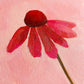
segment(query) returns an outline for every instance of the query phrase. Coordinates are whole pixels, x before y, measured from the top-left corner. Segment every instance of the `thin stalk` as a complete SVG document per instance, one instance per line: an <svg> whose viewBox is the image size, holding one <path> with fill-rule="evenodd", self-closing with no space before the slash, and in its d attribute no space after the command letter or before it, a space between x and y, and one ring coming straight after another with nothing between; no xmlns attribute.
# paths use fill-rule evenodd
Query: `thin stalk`
<svg viewBox="0 0 84 84"><path fill-rule="evenodd" d="M57 54L57 58L64 72L70 83L70 84L74 84L72 80L67 71L59 55L60 54Z"/></svg>

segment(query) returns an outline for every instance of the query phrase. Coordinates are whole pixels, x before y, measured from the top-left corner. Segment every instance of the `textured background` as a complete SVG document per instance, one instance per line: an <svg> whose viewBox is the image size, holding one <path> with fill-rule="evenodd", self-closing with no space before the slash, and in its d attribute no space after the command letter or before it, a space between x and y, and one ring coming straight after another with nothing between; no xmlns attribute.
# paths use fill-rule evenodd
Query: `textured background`
<svg viewBox="0 0 84 84"><path fill-rule="evenodd" d="M70 75L76 84L84 84L84 0L0 0L0 84L69 84L69 83L58 62L57 59L52 59L47 56L44 51L44 49L42 49L42 57L40 58L33 58L29 52L28 48L27 47L27 41L28 43L27 39L22 46L21 46L12 53L10 54L6 52L6 48L9 41L16 30L20 27L25 25L23 21L26 12L32 9L35 9L43 11L49 19L57 19L69 21L76 23L78 25L72 30L76 31L77 35L77 38L69 39L67 39L69 46L69 48L64 48L56 44L57 47L59 51L59 53Z"/></svg>

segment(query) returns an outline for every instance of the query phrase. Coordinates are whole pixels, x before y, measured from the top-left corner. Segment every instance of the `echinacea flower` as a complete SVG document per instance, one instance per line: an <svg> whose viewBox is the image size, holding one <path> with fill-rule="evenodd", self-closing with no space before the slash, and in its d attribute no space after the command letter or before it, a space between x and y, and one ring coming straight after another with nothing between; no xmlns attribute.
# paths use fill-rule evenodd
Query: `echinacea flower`
<svg viewBox="0 0 84 84"><path fill-rule="evenodd" d="M64 21L58 20L47 20L46 16L40 11L36 10L32 10L28 12L25 17L24 21L27 26L22 27L17 30L10 41L7 47L7 51L11 53L13 51L21 45L26 40L28 33L29 35L28 42L28 46L29 50L33 57L40 57L41 55L41 42L39 41L42 41L45 51L48 56L52 58L56 58L57 57L57 53L58 53L57 49L54 43L54 42L59 44L60 45L64 47L68 47L68 45L65 39L63 38L71 38L76 36L76 33L71 29L76 26L75 25L75 24L71 22Z"/></svg>

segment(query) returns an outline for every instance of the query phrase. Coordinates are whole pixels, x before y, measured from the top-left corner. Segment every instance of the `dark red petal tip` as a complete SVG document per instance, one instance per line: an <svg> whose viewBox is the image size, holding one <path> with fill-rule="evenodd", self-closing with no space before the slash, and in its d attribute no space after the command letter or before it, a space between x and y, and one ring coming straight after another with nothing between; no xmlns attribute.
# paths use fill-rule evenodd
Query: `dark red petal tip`
<svg viewBox="0 0 84 84"><path fill-rule="evenodd" d="M36 27L41 26L47 23L47 19L45 15L40 11L36 10L32 10L28 12L27 13L24 20L25 24L31 27Z"/></svg>
<svg viewBox="0 0 84 84"><path fill-rule="evenodd" d="M25 26L26 27L22 27L17 30L10 41L7 47L7 52L11 52L10 53L18 47L26 40L29 29L29 27Z"/></svg>

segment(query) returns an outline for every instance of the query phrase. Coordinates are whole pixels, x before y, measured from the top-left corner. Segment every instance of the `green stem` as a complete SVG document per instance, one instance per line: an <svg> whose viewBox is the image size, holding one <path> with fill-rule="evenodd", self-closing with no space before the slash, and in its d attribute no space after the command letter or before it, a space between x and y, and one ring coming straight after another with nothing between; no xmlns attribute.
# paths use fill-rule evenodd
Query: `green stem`
<svg viewBox="0 0 84 84"><path fill-rule="evenodd" d="M70 83L70 84L74 84L72 80L67 71L58 53L57 56L57 57L60 64L64 72Z"/></svg>

